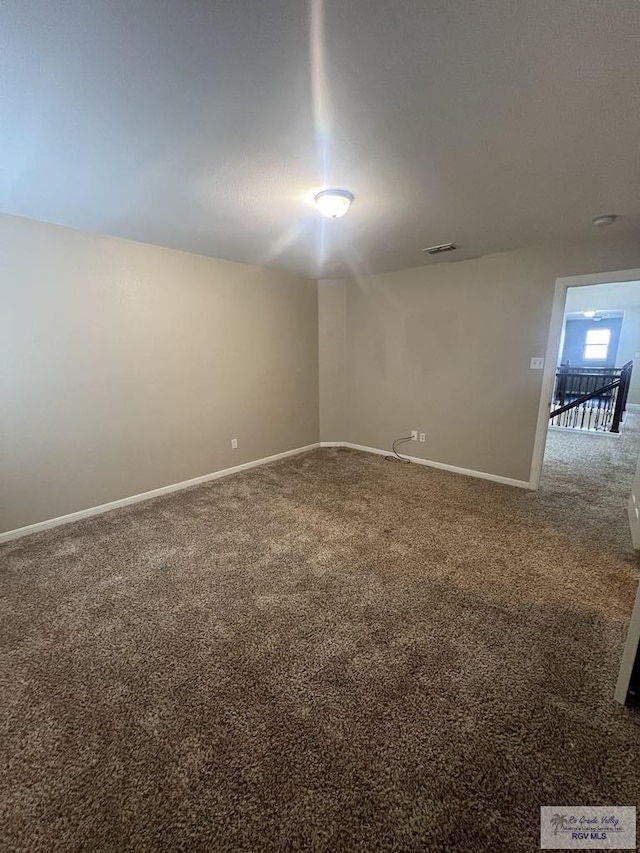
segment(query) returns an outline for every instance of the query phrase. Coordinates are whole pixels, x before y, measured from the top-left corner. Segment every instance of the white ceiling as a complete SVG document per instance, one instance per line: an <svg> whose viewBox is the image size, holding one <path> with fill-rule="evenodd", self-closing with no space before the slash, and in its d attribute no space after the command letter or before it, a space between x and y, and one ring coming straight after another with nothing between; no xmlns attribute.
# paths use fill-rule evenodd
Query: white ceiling
<svg viewBox="0 0 640 853"><path fill-rule="evenodd" d="M420 253L422 247L450 240L460 244L455 260L555 239L599 239L640 226L640 2L634 0L337 0L312 0L313 7L296 0L0 0L0 207L2 211L215 256L275 266L314 276L333 277L366 270L381 271L438 262ZM310 198L325 184L351 188L357 199L345 220L325 221L315 212ZM623 217L610 229L593 229L590 218L608 211Z"/></svg>
<svg viewBox="0 0 640 853"><path fill-rule="evenodd" d="M640 309L640 281L631 281L629 282L573 287L568 287L565 306L565 314L571 314L591 310L612 312L630 309Z"/></svg>

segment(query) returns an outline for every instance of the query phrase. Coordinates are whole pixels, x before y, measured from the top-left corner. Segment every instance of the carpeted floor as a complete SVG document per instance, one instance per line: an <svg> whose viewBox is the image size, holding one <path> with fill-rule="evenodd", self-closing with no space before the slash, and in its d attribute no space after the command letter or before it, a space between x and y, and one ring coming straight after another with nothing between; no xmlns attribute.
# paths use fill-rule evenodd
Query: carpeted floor
<svg viewBox="0 0 640 853"><path fill-rule="evenodd" d="M2 741L0 753L0 848L4 851L346 851L536 851L540 804L637 804L640 787L640 718L611 700L639 571L628 533L625 504L640 443L640 428L630 420L622 438L552 433L542 489L537 494L343 449L321 450L5 545L0 549L2 597Z"/></svg>

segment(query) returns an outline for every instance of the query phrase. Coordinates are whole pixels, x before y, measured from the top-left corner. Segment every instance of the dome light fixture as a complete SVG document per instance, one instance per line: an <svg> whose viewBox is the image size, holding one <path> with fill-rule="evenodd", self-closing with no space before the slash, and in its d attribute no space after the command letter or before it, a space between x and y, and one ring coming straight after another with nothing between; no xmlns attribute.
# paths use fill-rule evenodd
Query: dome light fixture
<svg viewBox="0 0 640 853"><path fill-rule="evenodd" d="M354 199L354 195L350 191L342 189L326 189L317 193L314 200L320 213L328 218L338 218L344 216L348 211Z"/></svg>
<svg viewBox="0 0 640 853"><path fill-rule="evenodd" d="M592 219L592 224L597 227L603 227L611 225L619 218L613 214L604 214L596 216Z"/></svg>

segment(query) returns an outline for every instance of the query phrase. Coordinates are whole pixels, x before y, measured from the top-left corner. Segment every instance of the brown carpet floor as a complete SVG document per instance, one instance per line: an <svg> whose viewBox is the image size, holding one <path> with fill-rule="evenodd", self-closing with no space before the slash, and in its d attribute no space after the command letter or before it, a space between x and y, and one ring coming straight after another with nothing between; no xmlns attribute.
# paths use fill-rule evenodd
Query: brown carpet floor
<svg viewBox="0 0 640 853"><path fill-rule="evenodd" d="M0 547L2 602L0 846L3 851L439 851L536 851L540 804L637 804L640 790L640 717L611 700L639 571L625 518L625 504L640 443L640 429L631 420L622 438L551 434L543 487L537 494L338 448L318 451L18 541Z"/></svg>

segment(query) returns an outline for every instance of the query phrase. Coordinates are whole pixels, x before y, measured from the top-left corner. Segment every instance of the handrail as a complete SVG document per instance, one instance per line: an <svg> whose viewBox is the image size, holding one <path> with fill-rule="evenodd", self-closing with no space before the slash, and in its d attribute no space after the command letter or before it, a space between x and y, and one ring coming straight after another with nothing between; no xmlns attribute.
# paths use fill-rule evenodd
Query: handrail
<svg viewBox="0 0 640 853"><path fill-rule="evenodd" d="M580 408L591 399L598 398L595 428L598 429L598 421L602 410L604 419L601 426L610 423L609 432L619 433L622 420L626 410L633 365L633 361L629 361L621 367L613 369L620 374L611 381L577 397L570 402L565 404L565 397L576 392L566 387L566 380L571 374L567 374L567 368L559 368L556 374L556 385L554 391L554 400L563 404L549 414L549 419L553 420L571 410L576 410L575 425ZM593 406L592 405L586 419L590 425ZM613 374L602 374L602 379L610 378ZM582 408L582 424L585 419L585 409ZM607 397L608 392L616 392L611 394ZM601 405L604 399L604 405L601 410ZM569 426L565 419L565 426ZM593 373L590 378L594 378Z"/></svg>
<svg viewBox="0 0 640 853"><path fill-rule="evenodd" d="M557 366L557 372L566 372L580 374L591 374L595 375L618 374L624 369L626 365L622 367L600 367L592 365L573 365L565 363L562 363Z"/></svg>
<svg viewBox="0 0 640 853"><path fill-rule="evenodd" d="M620 386L621 382L621 378L614 381L578 398L571 402L550 413L550 419L559 415L573 408L576 408L583 403L595 397L601 396L602 393Z"/></svg>

